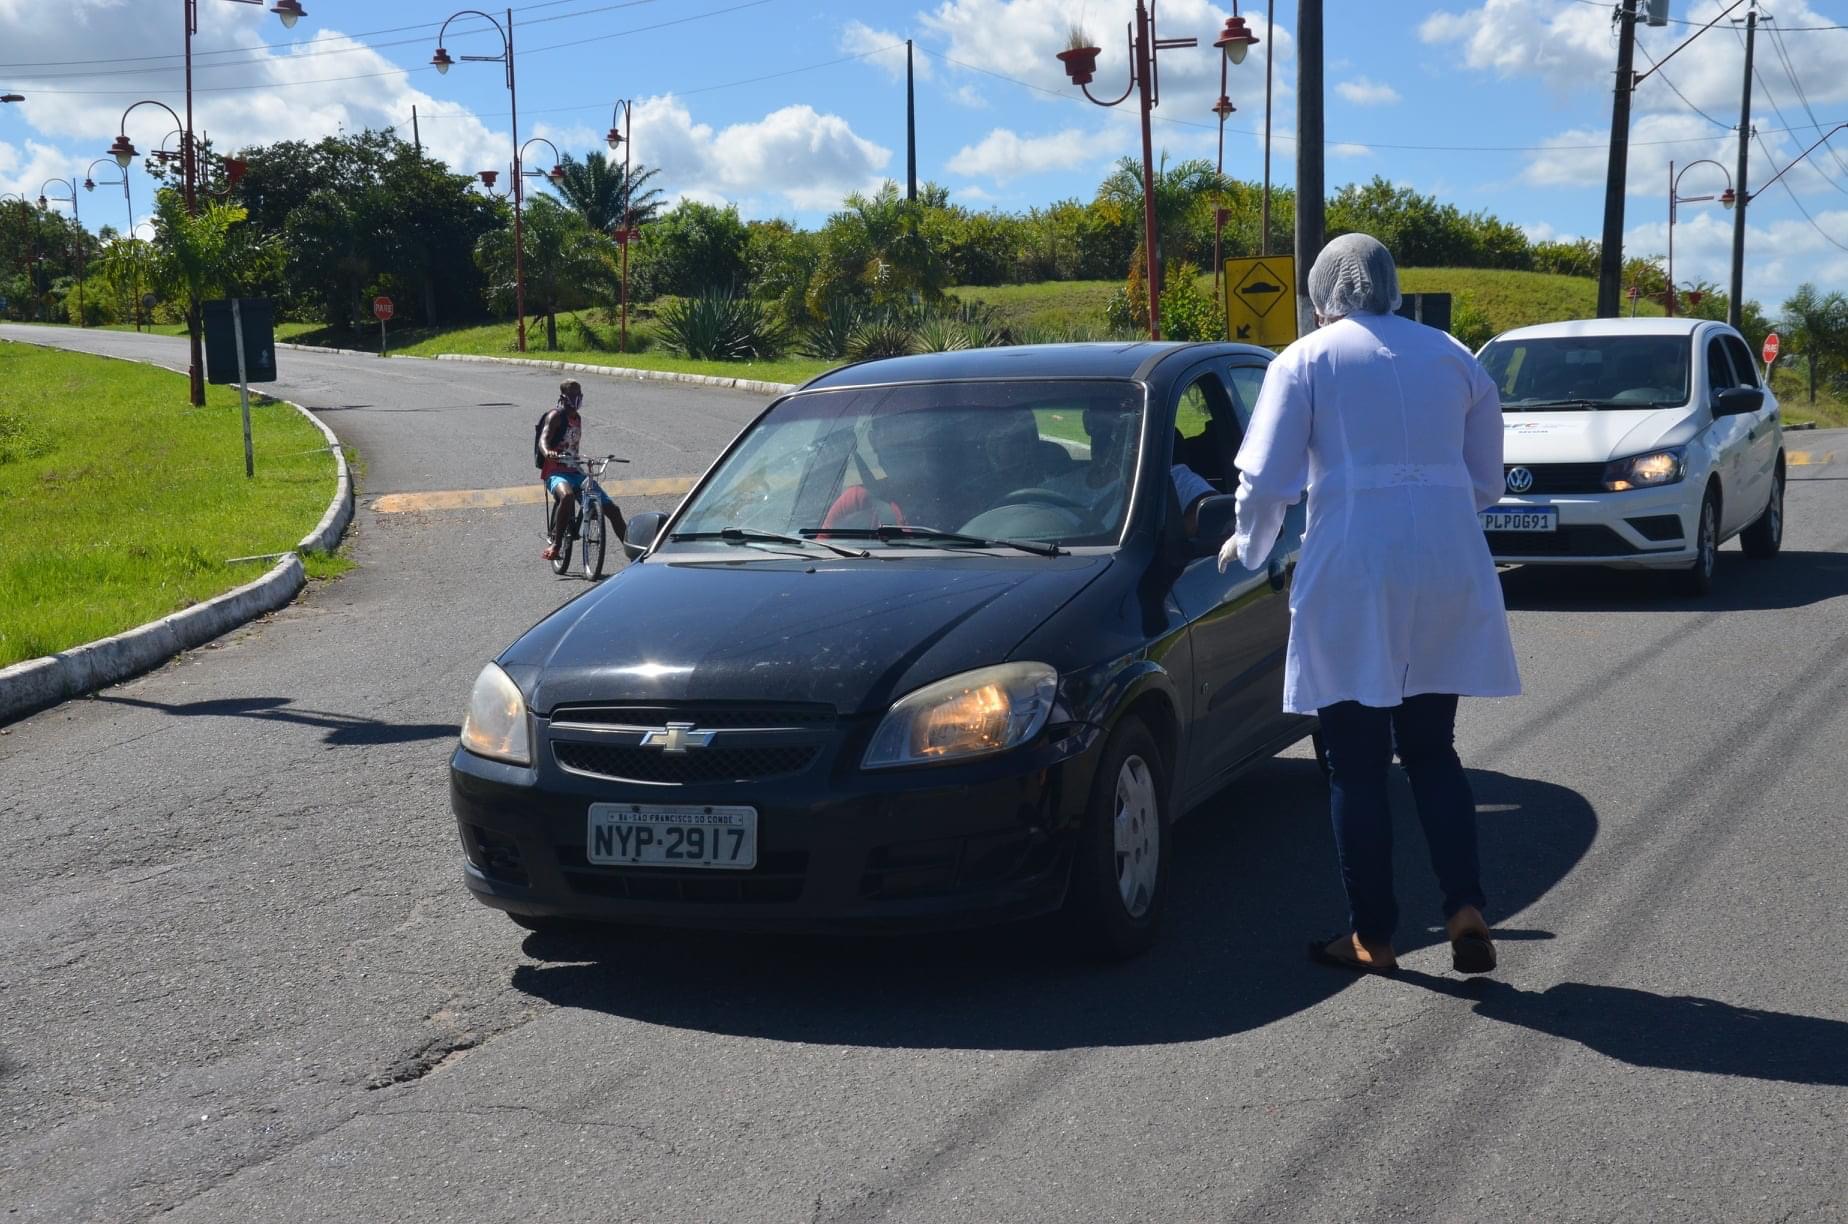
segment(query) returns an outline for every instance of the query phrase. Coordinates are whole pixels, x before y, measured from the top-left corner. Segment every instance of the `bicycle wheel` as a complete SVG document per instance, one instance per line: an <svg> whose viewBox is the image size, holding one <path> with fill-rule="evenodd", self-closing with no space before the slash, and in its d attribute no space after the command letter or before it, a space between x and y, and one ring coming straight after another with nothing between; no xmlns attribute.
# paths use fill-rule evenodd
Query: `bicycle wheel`
<svg viewBox="0 0 1848 1224"><path fill-rule="evenodd" d="M559 535L556 553L550 563L555 574L562 576L569 572L573 541L576 533L568 523Z"/></svg>
<svg viewBox="0 0 1848 1224"><path fill-rule="evenodd" d="M595 581L601 576L604 564L606 540L605 520L599 500L593 495L586 495L580 523L580 561L581 571L586 580Z"/></svg>

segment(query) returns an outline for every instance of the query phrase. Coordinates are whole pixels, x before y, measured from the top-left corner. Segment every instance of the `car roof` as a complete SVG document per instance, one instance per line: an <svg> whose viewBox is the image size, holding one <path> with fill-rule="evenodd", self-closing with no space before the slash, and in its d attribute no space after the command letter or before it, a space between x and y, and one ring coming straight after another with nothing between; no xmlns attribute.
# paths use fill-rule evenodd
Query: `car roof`
<svg viewBox="0 0 1848 1224"><path fill-rule="evenodd" d="M1059 378L1144 379L1156 366L1174 357L1256 356L1268 361L1275 356L1269 349L1227 342L1182 342L1141 340L1007 346L905 356L860 362L823 373L804 385L803 390L919 382Z"/></svg>
<svg viewBox="0 0 1848 1224"><path fill-rule="evenodd" d="M1568 338L1629 335L1670 335L1689 336L1702 327L1722 327L1726 325L1710 320L1680 317L1650 317L1646 318L1603 318L1568 320L1534 325L1512 329L1496 336L1495 340L1523 340L1545 338Z"/></svg>

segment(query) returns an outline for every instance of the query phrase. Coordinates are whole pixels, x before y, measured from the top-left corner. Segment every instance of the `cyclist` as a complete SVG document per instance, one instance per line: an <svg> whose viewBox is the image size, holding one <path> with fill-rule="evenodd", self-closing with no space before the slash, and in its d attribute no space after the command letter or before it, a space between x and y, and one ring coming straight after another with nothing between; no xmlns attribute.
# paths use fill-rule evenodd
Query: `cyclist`
<svg viewBox="0 0 1848 1224"><path fill-rule="evenodd" d="M558 404L542 421L539 443L542 458L541 477L547 493L555 503L551 536L542 554L545 560L555 560L567 532L571 530L576 521L579 490L585 475L575 465L582 434L581 408L584 393L577 380L567 379L560 383ZM626 534L626 526L618 506L605 499L605 518L612 524L618 541Z"/></svg>

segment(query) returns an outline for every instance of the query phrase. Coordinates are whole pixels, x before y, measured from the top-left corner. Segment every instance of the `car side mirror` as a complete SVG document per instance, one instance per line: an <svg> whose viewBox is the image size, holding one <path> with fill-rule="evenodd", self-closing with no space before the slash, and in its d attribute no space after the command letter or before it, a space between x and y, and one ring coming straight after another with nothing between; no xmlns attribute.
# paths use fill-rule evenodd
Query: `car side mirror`
<svg viewBox="0 0 1848 1224"><path fill-rule="evenodd" d="M1191 558L1215 556L1226 540L1234 533L1236 526L1236 496L1227 494L1209 496L1200 500L1195 509L1197 529L1187 543L1187 551Z"/></svg>
<svg viewBox="0 0 1848 1224"><path fill-rule="evenodd" d="M624 553L631 562L642 556L654 542L666 518L662 512L651 511L636 514L627 521L626 531L623 542Z"/></svg>
<svg viewBox="0 0 1848 1224"><path fill-rule="evenodd" d="M1753 414L1760 410L1764 401L1764 391L1758 388L1734 387L1720 391L1716 397L1713 411L1716 417Z"/></svg>

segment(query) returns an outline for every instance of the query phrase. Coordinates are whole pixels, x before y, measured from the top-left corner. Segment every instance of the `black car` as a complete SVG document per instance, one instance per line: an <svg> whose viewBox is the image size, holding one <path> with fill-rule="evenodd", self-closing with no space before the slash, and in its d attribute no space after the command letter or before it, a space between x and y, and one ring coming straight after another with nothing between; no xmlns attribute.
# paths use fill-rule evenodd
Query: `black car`
<svg viewBox="0 0 1848 1224"><path fill-rule="evenodd" d="M964 925L1065 910L1097 952L1125 956L1150 943L1163 907L1171 821L1247 768L1311 733L1314 721L1281 713L1289 580L1303 529L1299 506L1265 570L1219 572L1214 556L1233 526L1234 457L1271 353L1249 345L1138 342L1005 348L903 357L838 368L772 403L728 448L672 515L636 514L625 545L635 563L528 631L478 678L450 778L470 889L533 930L585 919L666 926L822 930Z"/></svg>

